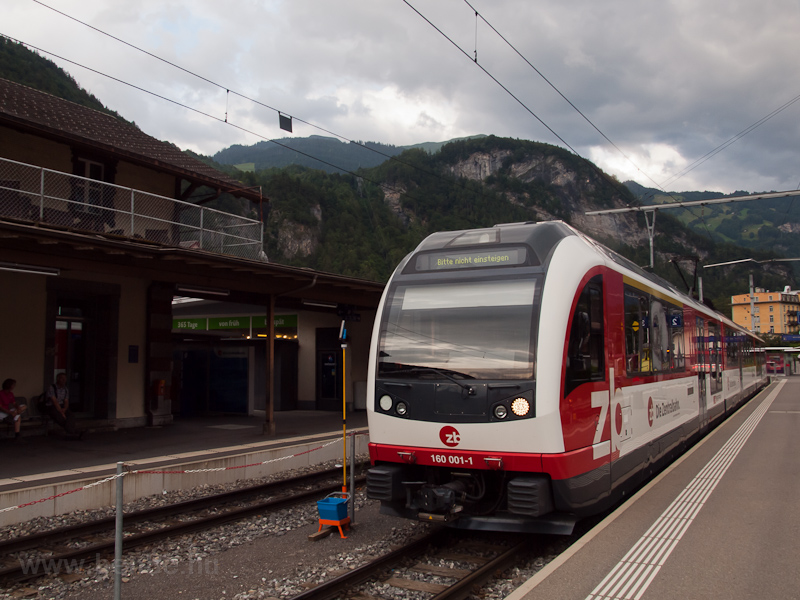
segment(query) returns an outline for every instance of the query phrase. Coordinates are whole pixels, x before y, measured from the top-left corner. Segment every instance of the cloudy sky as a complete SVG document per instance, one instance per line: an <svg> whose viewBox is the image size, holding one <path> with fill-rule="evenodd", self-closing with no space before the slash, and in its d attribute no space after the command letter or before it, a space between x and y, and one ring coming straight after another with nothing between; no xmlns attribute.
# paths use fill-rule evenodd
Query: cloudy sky
<svg viewBox="0 0 800 600"><path fill-rule="evenodd" d="M349 139L404 145L486 133L539 141L570 148L619 178L669 190L780 191L800 188L800 0L572 0L337 0L139 0L133 2L94 0L4 0L0 33L35 47L68 71L87 91L153 136L208 155L232 144L252 144L265 139L334 133ZM203 77L193 76L69 18L73 18ZM280 130L274 108L295 118L292 135ZM119 82L45 53L52 53L126 83ZM189 107L194 111L133 88L130 84Z"/></svg>

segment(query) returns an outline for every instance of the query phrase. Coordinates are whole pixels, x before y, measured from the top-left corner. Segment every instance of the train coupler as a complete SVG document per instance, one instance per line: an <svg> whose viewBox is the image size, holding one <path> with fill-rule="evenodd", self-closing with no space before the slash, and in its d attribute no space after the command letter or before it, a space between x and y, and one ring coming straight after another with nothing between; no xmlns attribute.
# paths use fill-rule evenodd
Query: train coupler
<svg viewBox="0 0 800 600"><path fill-rule="evenodd" d="M417 516L419 521L434 522L439 522L446 523L454 521L460 517L463 510L463 506L455 506L453 509L445 513L432 513L420 511Z"/></svg>

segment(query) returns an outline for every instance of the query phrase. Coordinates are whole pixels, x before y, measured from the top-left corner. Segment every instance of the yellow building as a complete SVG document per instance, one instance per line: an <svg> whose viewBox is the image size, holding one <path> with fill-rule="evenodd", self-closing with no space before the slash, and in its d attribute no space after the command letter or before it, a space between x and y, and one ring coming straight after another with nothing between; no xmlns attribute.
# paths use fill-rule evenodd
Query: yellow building
<svg viewBox="0 0 800 600"><path fill-rule="evenodd" d="M752 316L751 312L751 297L749 293L732 296L732 318L734 322L756 333L797 334L800 329L798 325L798 313L800 309L800 292L791 290L787 287L783 292L773 292L759 288L755 288L752 298Z"/></svg>

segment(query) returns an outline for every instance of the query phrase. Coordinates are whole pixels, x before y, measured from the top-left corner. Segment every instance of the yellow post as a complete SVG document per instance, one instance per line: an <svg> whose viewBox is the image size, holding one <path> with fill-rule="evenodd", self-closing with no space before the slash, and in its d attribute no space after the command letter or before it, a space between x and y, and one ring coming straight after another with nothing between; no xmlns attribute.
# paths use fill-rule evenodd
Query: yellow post
<svg viewBox="0 0 800 600"><path fill-rule="evenodd" d="M342 343L342 365L343 395L343 485L342 489L343 493L347 493L347 451L346 414L346 343Z"/></svg>

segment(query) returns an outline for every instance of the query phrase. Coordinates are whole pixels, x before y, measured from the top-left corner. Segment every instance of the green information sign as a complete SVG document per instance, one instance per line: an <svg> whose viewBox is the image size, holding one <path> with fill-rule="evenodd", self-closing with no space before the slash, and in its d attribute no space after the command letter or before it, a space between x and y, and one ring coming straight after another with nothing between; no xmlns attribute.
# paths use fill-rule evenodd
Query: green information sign
<svg viewBox="0 0 800 600"><path fill-rule="evenodd" d="M250 329L250 316L237 316L235 317L226 317L208 318L208 330L214 330L241 329Z"/></svg>
<svg viewBox="0 0 800 600"><path fill-rule="evenodd" d="M298 315L276 315L274 318L274 328L297 328L298 319ZM254 316L252 321L254 329L266 329L266 316Z"/></svg>
<svg viewBox="0 0 800 600"><path fill-rule="evenodd" d="M252 323L252 329L266 329L266 316L237 316L233 317L191 318L173 319L172 330L191 331L196 331L242 329L250 329ZM274 328L279 329L297 329L298 323L298 314L276 315L274 319Z"/></svg>
<svg viewBox="0 0 800 600"><path fill-rule="evenodd" d="M189 318L187 319L173 319L173 323L172 328L175 330L196 330L203 331L207 330L207 318Z"/></svg>

